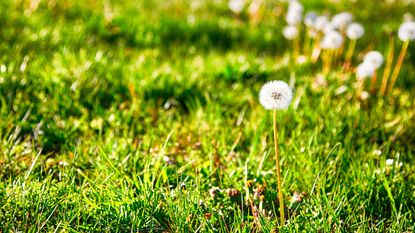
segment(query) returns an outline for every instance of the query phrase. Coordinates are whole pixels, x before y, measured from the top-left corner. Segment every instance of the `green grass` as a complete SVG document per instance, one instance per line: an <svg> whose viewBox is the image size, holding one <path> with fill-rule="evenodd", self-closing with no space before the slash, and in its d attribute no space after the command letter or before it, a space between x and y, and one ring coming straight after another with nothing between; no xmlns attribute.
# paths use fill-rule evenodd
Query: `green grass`
<svg viewBox="0 0 415 233"><path fill-rule="evenodd" d="M81 1L59 0L41 1L35 8L26 0L3 0L0 4L0 232L35 232L39 231L90 232L270 232L278 229L283 232L413 232L415 224L415 103L415 43L411 43L394 92L387 98L373 97L361 102L354 97L355 74L343 73L339 65L333 68L327 80L328 87L319 89L312 88L314 78L321 70L321 63L289 66L290 43L283 39L281 32L286 4L268 1L263 21L257 26L250 25L247 14L236 19L227 8L227 2L191 1L103 1L93 0ZM415 5L379 3L368 1L330 3L314 0L305 5L306 10L330 13L348 10L364 25L367 33L357 44L357 52L352 64L357 65L367 50L377 49L386 55L389 32L396 32L405 12L415 12ZM266 81L277 79L289 82L294 70L295 96L290 109L280 113L278 123L284 194L289 220L285 227L278 228L278 204L272 132L272 116L258 102L258 91ZM294 192L303 193L302 201L290 202ZM283 12L274 16L271 9L275 6ZM344 93L336 90L344 85L348 88ZM386 165L386 159L394 159L394 165Z"/></svg>

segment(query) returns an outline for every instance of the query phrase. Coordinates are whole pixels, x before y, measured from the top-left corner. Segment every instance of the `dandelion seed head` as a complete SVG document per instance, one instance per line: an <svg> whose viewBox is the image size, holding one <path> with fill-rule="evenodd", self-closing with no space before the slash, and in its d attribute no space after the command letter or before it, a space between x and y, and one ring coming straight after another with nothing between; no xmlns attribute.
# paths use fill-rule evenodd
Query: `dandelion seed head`
<svg viewBox="0 0 415 233"><path fill-rule="evenodd" d="M356 76L358 80L361 80L370 77L372 77L375 71L375 67L367 63L362 63L357 67L356 72Z"/></svg>
<svg viewBox="0 0 415 233"><path fill-rule="evenodd" d="M341 34L339 32L335 31L330 31L326 33L325 34L322 41L321 42L321 47L324 49L336 49L340 47L343 43L343 38Z"/></svg>
<svg viewBox="0 0 415 233"><path fill-rule="evenodd" d="M326 27L324 26L329 23L329 21L328 17L324 16L318 16L315 21L314 24L314 28L319 31L324 31L322 30Z"/></svg>
<svg viewBox="0 0 415 233"><path fill-rule="evenodd" d="M347 12L342 12L333 16L332 20L331 22L336 29L340 29L342 30L346 28L348 24L349 24L352 22L353 18L352 14L351 14Z"/></svg>
<svg viewBox="0 0 415 233"><path fill-rule="evenodd" d="M289 26L284 27L283 32L284 37L289 40L291 40L297 37L298 33L298 30L296 26L289 25Z"/></svg>
<svg viewBox="0 0 415 233"><path fill-rule="evenodd" d="M268 82L261 88L259 95L259 100L261 104L264 108L268 110L279 109L284 109L288 108L292 100L293 96L292 90L291 89L288 85L288 84L282 81L276 80Z"/></svg>
<svg viewBox="0 0 415 233"><path fill-rule="evenodd" d="M245 1L243 0L230 0L228 4L229 9L236 14L240 14L242 11L245 5Z"/></svg>
<svg viewBox="0 0 415 233"><path fill-rule="evenodd" d="M329 32L334 31L336 30L334 26L329 22L325 24L322 30L324 33L328 33Z"/></svg>
<svg viewBox="0 0 415 233"><path fill-rule="evenodd" d="M364 34L364 29L362 25L358 23L351 23L348 27L346 33L347 37L352 40L355 40L361 38Z"/></svg>
<svg viewBox="0 0 415 233"><path fill-rule="evenodd" d="M301 14L302 14L304 9L303 5L299 2L295 0L291 0L293 1L290 1L288 8L288 12L295 12Z"/></svg>
<svg viewBox="0 0 415 233"><path fill-rule="evenodd" d="M368 64L370 67L370 65L374 67L374 71L375 70L382 66L384 60L383 56L380 52L376 51L371 51L367 53L364 58L364 63Z"/></svg>
<svg viewBox="0 0 415 233"><path fill-rule="evenodd" d="M415 40L415 22L411 21L408 21L401 24L398 31L398 37L403 41L408 41Z"/></svg>
<svg viewBox="0 0 415 233"><path fill-rule="evenodd" d="M317 18L317 14L315 12L311 11L309 12L307 12L304 18L304 24L308 27L313 27L315 22Z"/></svg>
<svg viewBox="0 0 415 233"><path fill-rule="evenodd" d="M289 11L286 16L286 20L287 24L292 25L297 25L301 23L302 19L302 14L298 12L294 11Z"/></svg>

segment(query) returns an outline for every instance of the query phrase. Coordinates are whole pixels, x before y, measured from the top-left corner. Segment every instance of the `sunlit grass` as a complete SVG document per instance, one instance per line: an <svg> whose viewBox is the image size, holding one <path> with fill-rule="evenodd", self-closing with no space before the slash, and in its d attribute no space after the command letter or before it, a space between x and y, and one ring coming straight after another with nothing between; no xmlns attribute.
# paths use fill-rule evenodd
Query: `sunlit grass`
<svg viewBox="0 0 415 233"><path fill-rule="evenodd" d="M368 1L329 3L321 1L306 2L305 9L332 15L345 10L350 11L365 28L365 34L356 44L350 61L351 69L345 72L339 59L331 61L323 82L318 81L322 71L322 59L292 64L293 44L282 36L287 4L267 1L267 9L250 14L244 10L237 16L229 10L227 1L220 2L201 1L190 4L180 1L64 1L0 1L0 209L0 231L71 231L80 232L101 231L174 232L217 231L221 232L254 231L268 232L278 229L279 209L272 126L274 118L259 105L258 94L262 84L270 80L283 80L296 88L290 109L278 113L279 150L282 167L282 187L285 197L286 224L282 231L329 232L333 231L392 232L414 231L415 149L414 62L414 43L409 43L394 87L387 96L373 95L364 100L357 98L357 82L354 70L368 51L379 50L387 61L378 73L378 91L387 90L381 83L384 70L393 73L393 66L388 67L388 52L392 46L398 54L403 44L397 39L396 32L406 12L415 12L415 7L404 3L384 4ZM370 90L370 80L362 84L362 90Z"/></svg>

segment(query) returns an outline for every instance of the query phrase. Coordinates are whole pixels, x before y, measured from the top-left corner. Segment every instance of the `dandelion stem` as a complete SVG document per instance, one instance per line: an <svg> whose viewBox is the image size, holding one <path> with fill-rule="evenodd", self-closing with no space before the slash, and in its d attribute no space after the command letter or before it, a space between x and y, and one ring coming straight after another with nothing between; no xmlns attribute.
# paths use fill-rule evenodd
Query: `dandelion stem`
<svg viewBox="0 0 415 233"><path fill-rule="evenodd" d="M317 61L321 51L320 44L321 35L318 35L316 39L314 40L314 44L313 49L311 55L311 59L314 64Z"/></svg>
<svg viewBox="0 0 415 233"><path fill-rule="evenodd" d="M296 63L300 53L300 37L298 34L294 39L293 41L294 45L294 63ZM300 30L299 27L298 30Z"/></svg>
<svg viewBox="0 0 415 233"><path fill-rule="evenodd" d="M357 98L361 98L364 88L364 79L359 79L361 80L358 80L356 96Z"/></svg>
<svg viewBox="0 0 415 233"><path fill-rule="evenodd" d="M408 40L404 42L401 49L399 57L391 77L391 82L387 92L387 94L391 92L394 86L400 71L401 67L402 64L407 50L409 44L409 40Z"/></svg>
<svg viewBox="0 0 415 233"><path fill-rule="evenodd" d="M285 222L284 209L284 205L282 187L280 165L279 161L278 144L277 124L276 122L277 120L277 110L274 110L273 119L274 142L275 147L276 165L277 174L278 192L278 197L280 209L280 214L281 226L283 226Z"/></svg>
<svg viewBox="0 0 415 233"><path fill-rule="evenodd" d="M352 56L353 56L354 51L356 44L357 39L356 41L356 39L352 39L349 44L348 49L346 53L346 57L345 61L347 68L350 66Z"/></svg>
<svg viewBox="0 0 415 233"><path fill-rule="evenodd" d="M324 62L323 69L323 73L326 78L331 68L331 66L333 54L334 51L331 49L324 51L323 64Z"/></svg>
<svg viewBox="0 0 415 233"><path fill-rule="evenodd" d="M378 72L374 71L371 79L371 93L373 96L376 92L377 77L377 73Z"/></svg>
<svg viewBox="0 0 415 233"><path fill-rule="evenodd" d="M311 37L309 35L309 29L307 28L305 35L303 47L303 54L308 55L309 55L309 51L310 47Z"/></svg>
<svg viewBox="0 0 415 233"><path fill-rule="evenodd" d="M389 48L387 60L385 69L383 74L382 81L380 89L380 93L382 96L385 95L386 88L387 86L388 80L391 70L394 57L394 38L395 37L391 36L389 42Z"/></svg>

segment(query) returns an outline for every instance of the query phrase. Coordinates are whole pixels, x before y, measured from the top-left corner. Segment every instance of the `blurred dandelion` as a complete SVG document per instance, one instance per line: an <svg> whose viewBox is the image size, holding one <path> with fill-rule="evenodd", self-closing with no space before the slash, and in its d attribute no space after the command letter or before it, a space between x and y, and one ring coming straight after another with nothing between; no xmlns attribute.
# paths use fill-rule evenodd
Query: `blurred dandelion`
<svg viewBox="0 0 415 233"><path fill-rule="evenodd" d="M407 51L408 47L410 41L415 40L415 22L411 21L407 21L407 22L402 23L398 31L398 36L403 42L399 56L391 77L391 81L390 85L388 89L389 94L392 90L398 77L403 61Z"/></svg>
<svg viewBox="0 0 415 233"><path fill-rule="evenodd" d="M380 52L376 51L370 51L365 55L364 59L364 63L365 63L370 66L374 66L373 67L375 70L381 67L384 61L383 55Z"/></svg>
<svg viewBox="0 0 415 233"><path fill-rule="evenodd" d="M361 38L364 34L364 29L362 25L358 23L351 23L347 28L346 33L347 37L351 40L350 41L346 54L346 58L345 60L347 68L350 65L351 59L353 55L356 44L357 39Z"/></svg>
<svg viewBox="0 0 415 233"><path fill-rule="evenodd" d="M371 82L371 87L370 87L372 95L373 93L374 95L376 91L377 79L377 74L376 70L380 68L382 65L384 61L383 55L380 52L376 51L370 51L365 55L363 63L372 68L373 70L373 72Z"/></svg>
<svg viewBox="0 0 415 233"><path fill-rule="evenodd" d="M344 41L342 36L339 32L335 31L330 31L326 33L325 34L322 41L321 42L321 48L326 50L323 59L323 72L324 76L327 76L331 68L332 59L334 55L334 51L342 46L343 42Z"/></svg>
<svg viewBox="0 0 415 233"><path fill-rule="evenodd" d="M303 47L303 53L307 55L309 54L310 44L310 43L312 40L312 39L317 37L317 32L314 28L314 25L317 18L318 17L316 13L312 11L308 12L307 12L304 18L304 24L306 27L306 32Z"/></svg>
<svg viewBox="0 0 415 233"><path fill-rule="evenodd" d="M274 138L275 154L277 175L278 191L278 196L280 208L280 214L281 226L285 224L284 205L284 201L283 197L281 176L279 156L278 147L278 143L277 122L276 124L277 116L277 110L285 109L289 107L293 97L292 91L288 84L282 81L275 80L267 83L261 88L259 95L259 100L261 104L265 109L274 111L273 116L273 124Z"/></svg>
<svg viewBox="0 0 415 233"><path fill-rule="evenodd" d="M342 12L333 16L331 23L335 29L340 29L338 30L342 31L346 30L347 26L352 22L353 18L352 14L351 14L347 12Z"/></svg>
<svg viewBox="0 0 415 233"><path fill-rule="evenodd" d="M298 36L298 31L297 27L291 25L287 25L289 26L284 27L283 32L284 37L289 40L293 40L294 38Z"/></svg>
<svg viewBox="0 0 415 233"><path fill-rule="evenodd" d="M233 12L238 15L243 11L245 5L245 1L243 0L230 0L228 4L229 9Z"/></svg>
<svg viewBox="0 0 415 233"><path fill-rule="evenodd" d="M368 63L364 63L364 62L357 66L356 71L356 76L358 83L356 95L362 99L364 99L362 96L364 87L364 83L367 78L372 77L374 76L375 72L375 67L372 65Z"/></svg>
<svg viewBox="0 0 415 233"><path fill-rule="evenodd" d="M297 61L296 60L299 55L300 51L300 39L297 35L300 30L300 25L302 21L302 17L303 11L304 10L303 6L300 2L293 0L294 1L290 1L288 8L287 14L285 18L289 28L287 32L294 32L294 26L296 29L296 36L292 37L293 43L294 52L293 61ZM288 39L287 35L286 37L286 32L283 32L284 36Z"/></svg>

